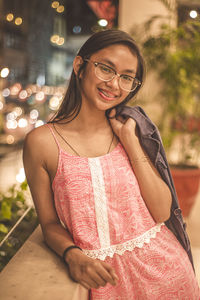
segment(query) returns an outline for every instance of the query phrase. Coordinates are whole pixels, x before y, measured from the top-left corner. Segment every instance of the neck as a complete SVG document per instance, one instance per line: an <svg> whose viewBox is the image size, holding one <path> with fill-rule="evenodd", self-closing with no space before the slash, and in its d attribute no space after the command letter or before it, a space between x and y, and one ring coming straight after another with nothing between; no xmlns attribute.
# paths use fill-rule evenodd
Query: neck
<svg viewBox="0 0 200 300"><path fill-rule="evenodd" d="M90 133L95 132L98 130L110 128L110 125L108 120L105 114L105 111L93 110L91 110L87 108L82 106L80 111L77 117L72 121L73 123L73 127L77 129L80 133L82 131Z"/></svg>

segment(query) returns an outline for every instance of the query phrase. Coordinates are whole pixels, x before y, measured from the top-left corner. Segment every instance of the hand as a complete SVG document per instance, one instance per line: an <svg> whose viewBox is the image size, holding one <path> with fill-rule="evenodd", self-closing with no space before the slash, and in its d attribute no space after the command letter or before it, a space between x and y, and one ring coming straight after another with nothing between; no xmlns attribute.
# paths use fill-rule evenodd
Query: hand
<svg viewBox="0 0 200 300"><path fill-rule="evenodd" d="M69 267L69 272L71 277L74 281L78 282L86 288L89 289L93 288L97 289L101 286L105 286L108 282L112 285L116 285L118 278L113 268L108 264L103 261L97 259L93 259L88 257L84 253L77 249L73 249L67 254L66 259L67 263Z"/></svg>
<svg viewBox="0 0 200 300"><path fill-rule="evenodd" d="M125 119L120 116L116 118L115 115L117 110L113 109L112 110L110 113L109 117L112 117L108 120L110 120L110 123L114 132L118 137L122 143L126 145L130 139L130 137L137 138L138 141L138 136L137 132L136 123L134 119L130 118Z"/></svg>

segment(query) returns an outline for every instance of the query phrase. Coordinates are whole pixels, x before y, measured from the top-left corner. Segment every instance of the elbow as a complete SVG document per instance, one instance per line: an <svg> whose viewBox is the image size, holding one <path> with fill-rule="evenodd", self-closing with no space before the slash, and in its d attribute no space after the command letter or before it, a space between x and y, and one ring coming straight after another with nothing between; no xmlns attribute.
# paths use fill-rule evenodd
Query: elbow
<svg viewBox="0 0 200 300"><path fill-rule="evenodd" d="M171 214L171 209L172 201L171 192L166 199L165 200L165 201L162 206L160 206L156 213L154 217L155 222L157 223L161 223L165 222L170 218Z"/></svg>
<svg viewBox="0 0 200 300"><path fill-rule="evenodd" d="M157 215L159 216L154 217L155 222L157 223L161 223L165 222L169 219L171 214L170 212L171 211L167 212Z"/></svg>

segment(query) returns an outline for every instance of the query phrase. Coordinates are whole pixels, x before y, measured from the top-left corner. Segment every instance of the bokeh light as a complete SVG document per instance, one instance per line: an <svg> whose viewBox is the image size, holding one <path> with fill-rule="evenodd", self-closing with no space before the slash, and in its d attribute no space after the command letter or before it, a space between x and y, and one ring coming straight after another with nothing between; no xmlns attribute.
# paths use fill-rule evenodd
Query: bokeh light
<svg viewBox="0 0 200 300"><path fill-rule="evenodd" d="M35 128L39 127L45 124L44 123L42 120L38 120L35 124Z"/></svg>
<svg viewBox="0 0 200 300"><path fill-rule="evenodd" d="M30 111L30 118L33 119L37 119L39 115L39 114L38 110L34 109Z"/></svg>
<svg viewBox="0 0 200 300"><path fill-rule="evenodd" d="M25 173L24 168L20 168L19 172L16 176L16 178L17 182L21 183L25 181L26 177L25 178Z"/></svg>
<svg viewBox="0 0 200 300"><path fill-rule="evenodd" d="M59 46L63 45L65 41L63 37L60 37L57 43Z"/></svg>
<svg viewBox="0 0 200 300"><path fill-rule="evenodd" d="M25 101L28 96L28 94L26 90L21 90L19 94L19 99L23 101L24 99Z"/></svg>
<svg viewBox="0 0 200 300"><path fill-rule="evenodd" d="M58 8L59 6L59 2L57 1L53 1L51 5L53 9L54 8Z"/></svg>
<svg viewBox="0 0 200 300"><path fill-rule="evenodd" d="M13 21L14 17L15 16L11 13L8 13L6 17L6 20L9 22Z"/></svg>
<svg viewBox="0 0 200 300"><path fill-rule="evenodd" d="M25 128L28 124L27 120L25 118L21 118L18 120L18 124L19 128Z"/></svg>
<svg viewBox="0 0 200 300"><path fill-rule="evenodd" d="M99 25L103 27L106 27L108 25L108 21L105 19L100 19L98 22Z"/></svg>
<svg viewBox="0 0 200 300"><path fill-rule="evenodd" d="M36 92L35 99L40 102L44 100L45 99L45 95L43 91L41 91L37 93Z"/></svg>
<svg viewBox="0 0 200 300"><path fill-rule="evenodd" d="M81 26L77 25L73 27L73 33L78 34L80 33L82 29Z"/></svg>
<svg viewBox="0 0 200 300"><path fill-rule="evenodd" d="M18 116L22 115L23 111L21 107L17 106L19 107L15 107L13 111L14 112L15 112L17 116Z"/></svg>
<svg viewBox="0 0 200 300"><path fill-rule="evenodd" d="M15 140L14 136L12 135L7 135L6 140L7 144L13 144Z"/></svg>
<svg viewBox="0 0 200 300"><path fill-rule="evenodd" d="M17 125L17 121L15 120L8 120L6 123L6 127L9 129L16 129L18 124Z"/></svg>
<svg viewBox="0 0 200 300"><path fill-rule="evenodd" d="M56 10L59 14L60 13L64 12L64 6L63 5L59 5Z"/></svg>
<svg viewBox="0 0 200 300"><path fill-rule="evenodd" d="M23 21L21 17L17 17L15 20L15 24L18 26L22 24Z"/></svg>
<svg viewBox="0 0 200 300"><path fill-rule="evenodd" d="M6 67L2 69L0 75L2 78L6 78L9 74L9 68Z"/></svg>
<svg viewBox="0 0 200 300"><path fill-rule="evenodd" d="M5 88L2 92L3 97L8 97L10 94L10 90L7 88Z"/></svg>
<svg viewBox="0 0 200 300"><path fill-rule="evenodd" d="M59 35L55 35L51 36L50 40L51 40L52 43L57 43L59 40Z"/></svg>
<svg viewBox="0 0 200 300"><path fill-rule="evenodd" d="M198 15L196 10L191 10L189 14L191 18L195 19L197 16Z"/></svg>

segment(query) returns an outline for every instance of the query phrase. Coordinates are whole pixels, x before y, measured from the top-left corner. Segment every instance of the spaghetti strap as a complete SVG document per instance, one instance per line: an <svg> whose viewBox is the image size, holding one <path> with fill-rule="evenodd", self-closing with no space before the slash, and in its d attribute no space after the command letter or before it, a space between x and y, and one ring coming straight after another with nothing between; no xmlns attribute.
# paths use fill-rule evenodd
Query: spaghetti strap
<svg viewBox="0 0 200 300"><path fill-rule="evenodd" d="M53 129L50 125L51 124L46 123L48 124L46 124L48 128L49 128L51 132L58 147L59 151L61 150L60 143L59 145L58 139L57 139Z"/></svg>

